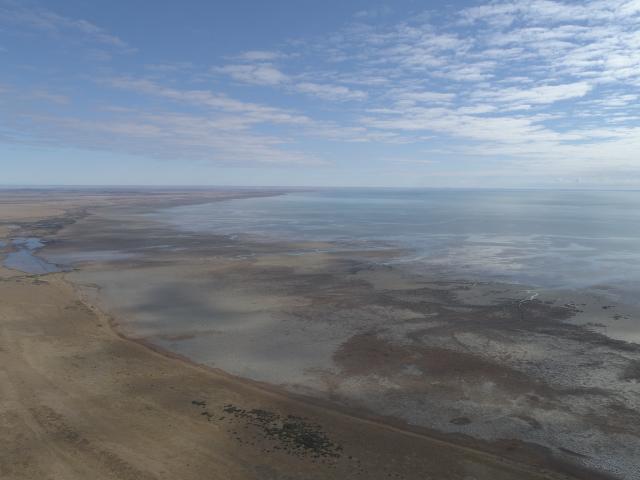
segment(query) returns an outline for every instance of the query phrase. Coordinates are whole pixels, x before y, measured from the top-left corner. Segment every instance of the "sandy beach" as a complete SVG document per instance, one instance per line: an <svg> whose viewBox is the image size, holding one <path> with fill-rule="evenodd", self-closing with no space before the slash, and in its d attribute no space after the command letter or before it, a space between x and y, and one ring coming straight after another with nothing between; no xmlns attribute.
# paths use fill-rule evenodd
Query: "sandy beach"
<svg viewBox="0 0 640 480"><path fill-rule="evenodd" d="M75 270L37 275L0 267L0 423L0 477L12 479L151 478L290 479L305 478L498 479L611 478L593 470L569 447L564 458L553 453L548 446L509 433L515 423L548 434L535 417L536 412L567 412L560 421L589 421L608 438L632 438L638 413L606 390L626 385L633 402L636 350L593 335L574 322L575 312L567 304L494 302L488 299L515 295L505 287L496 294L496 285L446 284L374 266L381 252L320 253L297 256L286 255L295 245L270 245L210 236L179 234L143 215L159 207L279 193L230 191L202 192L56 192L52 203L47 192L3 192L0 232L8 254L13 237L37 237L47 241L42 257L53 264L75 263ZM550 355L543 330L559 339L552 349L577 348L579 342L600 346L630 378L589 387L555 383L515 367L509 360L524 353L513 335L494 338L490 346L471 322L480 317L491 332L517 317L523 321L512 332L526 332L525 318L536 318L539 331L526 333L539 356ZM504 407L496 397L525 402L508 408L505 423L484 423L449 404L464 388L479 418ZM480 402L475 378L490 379L497 387ZM605 425L599 415L609 407L619 413L618 421ZM603 410L580 411L582 402L601 402ZM417 407L412 402L424 397L427 389L435 402ZM592 353L575 351L569 352L565 365ZM224 313L227 320L212 328L207 319ZM505 435L482 434L496 425L505 425ZM610 382L613 366L603 363L600 373ZM437 340L446 335L463 346L462 350ZM501 354L500 361L479 355L477 345L490 354ZM450 326L454 319L467 318L463 328ZM179 328L167 318L182 318ZM412 336L421 339L419 344L406 341ZM424 340L427 330L433 342Z"/></svg>

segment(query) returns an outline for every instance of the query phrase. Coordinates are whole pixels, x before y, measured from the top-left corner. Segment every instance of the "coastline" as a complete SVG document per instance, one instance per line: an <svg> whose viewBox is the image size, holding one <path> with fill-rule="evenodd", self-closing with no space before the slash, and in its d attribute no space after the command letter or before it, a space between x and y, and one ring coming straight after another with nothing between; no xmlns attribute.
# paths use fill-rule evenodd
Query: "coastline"
<svg viewBox="0 0 640 480"><path fill-rule="evenodd" d="M275 385L231 374L221 369L205 365L194 361L188 357L159 346L147 340L129 337L118 329L118 321L111 315L103 311L82 295L81 291L72 282L65 279L85 305L105 320L114 334L125 341L134 343L166 358L172 359L226 381L239 384L263 395L273 396L278 400L298 403L320 409L323 414L343 416L348 420L361 422L399 434L430 442L443 447L454 449L462 453L487 455L490 460L499 464L504 464L515 471L525 474L534 472L550 478L558 474L566 475L577 478L587 475L595 480L612 478L577 466L560 462L533 445L529 447L523 445L525 450L522 455L515 455L511 458L499 454L502 444L493 448L488 444L469 437L465 438L459 437L455 440L449 435L433 430L405 423L396 418L382 416L318 398L292 393ZM514 442L513 449L517 449Z"/></svg>
<svg viewBox="0 0 640 480"><path fill-rule="evenodd" d="M218 478L294 478L295 472L304 471L307 478L424 478L424 474L437 474L439 478L463 478L464 472L481 471L477 478L522 479L569 478L537 472L532 468L475 451L437 442L299 402L160 353L128 340L90 320L96 313L76 305L70 326L63 323L45 326L50 319L40 317L37 323L23 315L7 326L5 302L1 311L3 339L15 341L28 356L12 358L17 349L3 347L3 366L12 370L2 384L14 391L2 401L2 422L13 427L0 434L1 444L12 446L0 453L0 471L5 479L40 478L45 471L60 478L85 478L89 471L93 478L201 478L204 474ZM288 443L264 435L262 427L242 417L213 422L204 413L217 416L229 410L229 405L247 412L268 412L274 415L299 418L317 434L339 447L339 457L317 457L313 448L294 448L287 452ZM71 299L69 285L55 273L46 280L38 280L39 296L47 302ZM32 348L24 351L25 342L8 332L32 330L36 325L46 329L46 339L38 335L30 339ZM21 300L33 290L33 283L16 288L11 281L2 283L1 291ZM26 308L24 314L33 315L38 302L31 302L33 308ZM110 351L107 356L102 352L96 356L96 348ZM104 372L115 368L111 376Z"/></svg>
<svg viewBox="0 0 640 480"><path fill-rule="evenodd" d="M91 311L108 319L114 334L123 341L141 345L161 356L185 363L199 371L206 371L207 375L216 376L216 380L241 385L245 388L256 389L255 394L271 396L276 395L276 402L302 402L294 408L305 408L320 409L314 415L333 418L337 415L345 415L344 422L363 422L369 428L388 430L390 435L403 437L408 436L414 441L425 443L427 450L434 449L452 450L447 455L475 457L479 455L483 457L483 461L498 469L486 478L528 478L524 475L532 475L531 478L566 478L552 473L551 470L561 471L576 478L609 478L554 459L543 451L536 452L536 447L515 443L506 446L503 442L492 448L490 443L454 435L441 433L417 426L412 426L395 418L375 414L362 408L352 407L329 402L319 398L296 394L266 383L239 377L211 367L197 363L184 356L143 339L128 337L113 321L113 315L105 313L97 313L100 309L93 304ZM411 478L415 474L416 478L433 467L425 467L427 470L408 473L401 478ZM71 280L65 279L79 295L78 286ZM389 472L380 472L380 478L388 478ZM506 473L501 477L500 468L513 473ZM83 302L90 305L92 302L84 296ZM369 471L366 479L378 474ZM451 476L441 478L458 478L455 473ZM550 468L545 472L540 472L542 468ZM517 470L517 477L511 476ZM320 478L332 478L327 475ZM357 475L351 471L350 475ZM388 473L386 477L381 473Z"/></svg>

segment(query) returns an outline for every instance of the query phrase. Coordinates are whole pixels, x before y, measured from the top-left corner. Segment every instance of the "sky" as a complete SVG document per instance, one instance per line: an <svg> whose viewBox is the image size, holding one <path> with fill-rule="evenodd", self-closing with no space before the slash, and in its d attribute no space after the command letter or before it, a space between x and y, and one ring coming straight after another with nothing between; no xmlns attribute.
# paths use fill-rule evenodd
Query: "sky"
<svg viewBox="0 0 640 480"><path fill-rule="evenodd" d="M0 185L255 185L306 186L633 188L640 187L640 0L570 1L533 0L432 2L428 1L292 0L181 1L67 0L28 1L0 0Z"/></svg>

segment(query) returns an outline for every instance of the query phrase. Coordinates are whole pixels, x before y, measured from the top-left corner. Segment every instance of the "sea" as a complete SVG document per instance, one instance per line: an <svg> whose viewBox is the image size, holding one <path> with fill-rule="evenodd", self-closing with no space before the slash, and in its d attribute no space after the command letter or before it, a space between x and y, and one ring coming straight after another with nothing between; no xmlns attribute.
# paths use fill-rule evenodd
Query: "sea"
<svg viewBox="0 0 640 480"><path fill-rule="evenodd" d="M162 218L182 230L248 236L266 241L299 241L330 242L334 248L360 248L401 249L404 253L393 260L417 269L458 278L501 281L547 288L592 289L606 292L627 303L640 304L640 191L433 189L352 189L297 191L277 196L249 198L204 204L174 207L161 212Z"/></svg>

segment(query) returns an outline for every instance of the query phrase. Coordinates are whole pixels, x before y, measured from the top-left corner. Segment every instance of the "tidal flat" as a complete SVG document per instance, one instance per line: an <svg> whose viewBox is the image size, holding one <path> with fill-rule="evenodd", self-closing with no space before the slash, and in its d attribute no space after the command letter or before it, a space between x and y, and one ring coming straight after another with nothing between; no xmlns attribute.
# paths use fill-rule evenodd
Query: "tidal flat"
<svg viewBox="0 0 640 480"><path fill-rule="evenodd" d="M121 200L91 207L53 229L40 231L47 243L40 253L45 260L64 262L74 271L64 274L86 302L102 311L120 334L141 343L300 401L507 459L570 478L635 478L639 475L637 453L640 449L640 345L607 334L605 328L619 316L632 325L639 313L632 305L612 304L610 298L590 291L535 288L522 284L443 277L436 272L418 271L393 261L408 254L399 247L371 248L331 241L286 241L179 229L154 215L159 209L184 200L160 203ZM219 416L262 422L260 412L239 414L231 404ZM482 469L466 469L466 473L436 478L485 478ZM33 224L23 223L21 230L36 230ZM212 422L219 417L202 406Z"/></svg>
<svg viewBox="0 0 640 480"><path fill-rule="evenodd" d="M582 291L542 290L534 297L525 285L446 279L397 266L389 261L405 253L394 249L341 249L339 244L269 241L178 230L143 211L121 208L100 210L59 231L44 256L79 255L82 260L68 277L108 313L124 334L233 375L271 385L295 395L322 401L367 415L386 417L407 427L482 441L512 449L542 448L561 461L630 479L639 474L636 455L640 448L640 384L634 374L640 361L640 346L607 336L597 325L603 325L625 308L625 318L638 318L631 307L609 305L607 299ZM86 260L83 252L108 250L126 253L126 258Z"/></svg>

